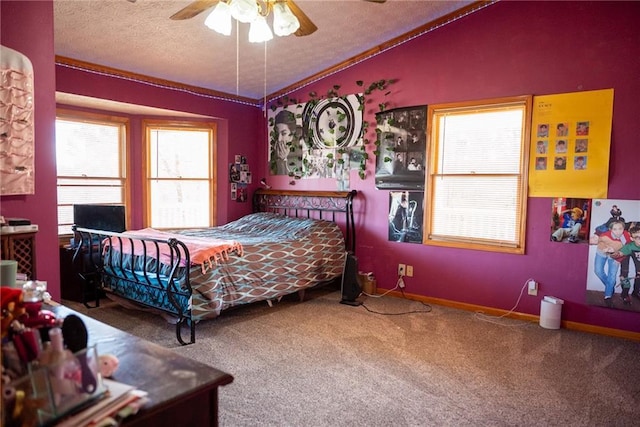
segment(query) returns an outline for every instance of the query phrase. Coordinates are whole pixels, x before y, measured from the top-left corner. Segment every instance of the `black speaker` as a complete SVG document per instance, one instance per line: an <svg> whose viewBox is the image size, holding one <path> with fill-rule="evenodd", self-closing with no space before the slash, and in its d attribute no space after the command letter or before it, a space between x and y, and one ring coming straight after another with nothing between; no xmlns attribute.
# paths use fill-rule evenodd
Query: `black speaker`
<svg viewBox="0 0 640 427"><path fill-rule="evenodd" d="M358 261L356 257L350 253L347 253L342 277L341 290L341 299L340 303L355 306L361 305L363 303L356 299L362 294L362 289L357 279L358 269Z"/></svg>

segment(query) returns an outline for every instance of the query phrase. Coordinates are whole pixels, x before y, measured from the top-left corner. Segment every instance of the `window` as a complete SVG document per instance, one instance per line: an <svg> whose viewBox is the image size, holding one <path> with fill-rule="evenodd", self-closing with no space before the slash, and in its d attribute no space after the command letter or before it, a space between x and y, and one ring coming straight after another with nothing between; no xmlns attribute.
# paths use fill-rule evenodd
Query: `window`
<svg viewBox="0 0 640 427"><path fill-rule="evenodd" d="M214 164L213 158L216 124L198 123L190 124L186 123L172 124L145 122L146 146L146 167L145 171L146 181L145 196L147 209L146 220L147 226L155 228L177 228L208 227L214 225L214 203L215 199Z"/></svg>
<svg viewBox="0 0 640 427"><path fill-rule="evenodd" d="M431 126L429 149L430 166L426 177L427 199L425 222L425 244L516 253L524 253L526 210L527 169L531 102L531 96L473 102L428 106L428 122Z"/></svg>
<svg viewBox="0 0 640 427"><path fill-rule="evenodd" d="M58 110L56 121L56 144L58 223L58 236L67 236L72 234L71 229L73 222L73 204L126 204L127 187L126 172L126 140L128 119L74 111Z"/></svg>

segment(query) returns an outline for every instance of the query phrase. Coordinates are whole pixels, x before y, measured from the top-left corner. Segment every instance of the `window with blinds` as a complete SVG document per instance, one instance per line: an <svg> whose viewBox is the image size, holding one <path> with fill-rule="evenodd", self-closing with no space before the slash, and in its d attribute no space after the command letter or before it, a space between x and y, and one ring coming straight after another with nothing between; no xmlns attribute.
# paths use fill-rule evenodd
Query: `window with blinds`
<svg viewBox="0 0 640 427"><path fill-rule="evenodd" d="M73 204L126 204L127 185L126 166L126 140L128 123L128 119L82 112L58 110L56 121L56 144L58 223L58 236L72 235L71 227L73 223Z"/></svg>
<svg viewBox="0 0 640 427"><path fill-rule="evenodd" d="M428 199L425 218L425 244L429 244L516 253L524 253L526 212L527 166L527 156L529 144L529 123L531 96L458 104L434 105L428 108L428 119L431 126L429 152L430 163L426 179Z"/></svg>
<svg viewBox="0 0 640 427"><path fill-rule="evenodd" d="M146 142L146 197L147 213L146 218L147 226L155 228L186 228L209 227L214 225L214 207L215 193L214 170L214 155L215 125L203 123L189 124L167 124L146 122L145 126Z"/></svg>

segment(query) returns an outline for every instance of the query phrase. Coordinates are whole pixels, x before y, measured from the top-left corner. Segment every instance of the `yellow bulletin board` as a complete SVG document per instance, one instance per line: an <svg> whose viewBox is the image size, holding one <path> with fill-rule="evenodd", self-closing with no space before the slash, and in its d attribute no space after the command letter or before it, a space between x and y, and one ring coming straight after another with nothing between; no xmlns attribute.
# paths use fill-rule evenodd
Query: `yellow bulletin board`
<svg viewBox="0 0 640 427"><path fill-rule="evenodd" d="M611 128L613 109L613 89L540 96L534 96L533 106L529 176L529 197L539 197L607 198Z"/></svg>

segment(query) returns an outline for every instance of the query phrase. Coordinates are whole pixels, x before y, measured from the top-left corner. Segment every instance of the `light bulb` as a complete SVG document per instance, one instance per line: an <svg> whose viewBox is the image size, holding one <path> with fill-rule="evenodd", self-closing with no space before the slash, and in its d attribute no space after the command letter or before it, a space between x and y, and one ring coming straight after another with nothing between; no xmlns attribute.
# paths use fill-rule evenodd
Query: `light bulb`
<svg viewBox="0 0 640 427"><path fill-rule="evenodd" d="M273 34L267 23L266 18L262 16L258 16L256 20L251 23L249 33L249 41L253 43L258 43L270 40L273 38Z"/></svg>
<svg viewBox="0 0 640 427"><path fill-rule="evenodd" d="M231 12L228 4L224 1L220 1L216 6L213 11L209 14L205 21L205 25L209 28L221 34L229 36L231 33L232 26L231 17Z"/></svg>
<svg viewBox="0 0 640 427"><path fill-rule="evenodd" d="M254 0L232 0L229 4L232 16L237 20L244 23L250 23L254 21L259 15L259 7L258 3Z"/></svg>
<svg viewBox="0 0 640 427"><path fill-rule="evenodd" d="M295 15L291 11L286 2L278 2L273 5L274 18L273 23L275 34L279 36L287 36L292 34L299 29L300 25L299 21Z"/></svg>

